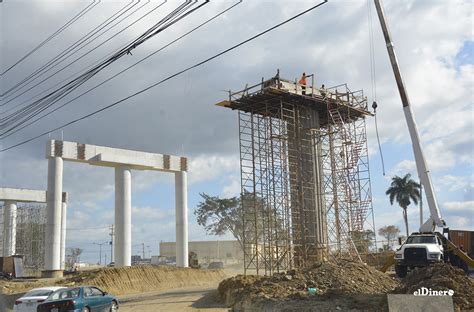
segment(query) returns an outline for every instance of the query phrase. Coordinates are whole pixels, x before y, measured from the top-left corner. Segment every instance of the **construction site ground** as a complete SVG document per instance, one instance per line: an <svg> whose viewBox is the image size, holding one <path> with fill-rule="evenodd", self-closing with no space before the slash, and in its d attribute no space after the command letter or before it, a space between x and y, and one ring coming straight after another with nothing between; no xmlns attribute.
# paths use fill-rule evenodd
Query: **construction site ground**
<svg viewBox="0 0 474 312"><path fill-rule="evenodd" d="M0 280L0 311L11 311L16 299L20 297L26 292L33 288L48 286L65 286L94 285L118 297L120 301L124 301L123 310L127 310L127 306L137 305L137 300L144 301L155 301L154 297L162 303L166 303L168 297L179 298L179 294L171 295L162 294L174 289L187 289L191 287L204 293L211 289L216 289L219 282L229 276L222 270L205 270L186 268L187 269L161 266L135 266L120 268L108 268L86 271L59 279L27 279L10 281ZM175 300L176 306L176 311L181 311L183 306L187 302L179 302ZM185 296L198 300L198 293L191 293ZM139 311L145 311L143 306ZM161 311L155 309L149 311Z"/></svg>
<svg viewBox="0 0 474 312"><path fill-rule="evenodd" d="M239 270L219 270L181 269L169 267L140 266L125 268L108 268L84 272L62 279L36 279L17 281L0 281L0 311L11 311L14 301L29 289L49 285L75 286L80 285L95 285L117 296L121 303L120 311L197 311L218 312L231 310L238 311L388 311L387 293L410 294L422 287L438 290L452 289L454 293L453 300L457 311L474 311L474 284L472 278L465 275L463 271L445 264L416 270L401 280L390 274L383 273L365 264L343 260L337 264L331 262L316 264L309 269L279 273L269 277L237 274ZM316 288L315 294L310 294L307 288Z"/></svg>
<svg viewBox="0 0 474 312"><path fill-rule="evenodd" d="M388 311L387 294L392 293L413 295L414 291L424 287L434 290L454 290L453 300L456 311L474 311L474 281L461 270L446 264L442 264L416 270L408 274L406 278L400 280L392 275L383 273L372 267L356 262L345 261L337 264L329 262L315 265L311 268L299 272L293 271L277 274L270 277L240 275L227 279L220 283L218 290L225 303L236 311L374 311ZM315 294L310 294L309 288L315 289Z"/></svg>

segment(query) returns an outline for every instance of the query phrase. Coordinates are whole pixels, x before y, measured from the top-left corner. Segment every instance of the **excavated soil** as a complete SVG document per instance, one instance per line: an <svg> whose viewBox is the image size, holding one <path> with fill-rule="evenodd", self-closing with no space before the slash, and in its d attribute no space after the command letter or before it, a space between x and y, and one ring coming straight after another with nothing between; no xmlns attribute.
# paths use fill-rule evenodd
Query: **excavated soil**
<svg viewBox="0 0 474 312"><path fill-rule="evenodd" d="M78 285L94 285L112 294L117 295L129 294L147 292L164 289L194 286L203 286L213 284L222 280L226 277L225 273L221 270L204 270L187 268L183 269L171 267L141 266L135 266L133 267L109 268L86 272L59 282L57 284L69 286Z"/></svg>
<svg viewBox="0 0 474 312"><path fill-rule="evenodd" d="M287 306L299 306L298 310L311 311L315 308L333 310L350 310L355 311L368 310L379 311L385 309L384 294L391 292L399 285L398 281L372 267L356 262L345 261L337 264L329 262L317 264L310 268L298 272L294 270L279 274L275 274L271 277L255 276L246 276L240 275L227 279L220 283L218 290L220 295L225 301L227 305L231 306L236 310L248 310L251 305L258 306L264 299L270 304L288 300ZM308 288L317 288L315 295L309 294ZM303 301L309 304L305 307ZM285 311L284 307L278 309Z"/></svg>
<svg viewBox="0 0 474 312"><path fill-rule="evenodd" d="M464 271L456 267L444 263L422 268L418 268L409 273L402 281L402 285L395 290L396 293L405 294L411 294L423 287L434 290L448 290L450 289L454 291L453 300L457 310L466 311L474 311L474 281L466 275Z"/></svg>

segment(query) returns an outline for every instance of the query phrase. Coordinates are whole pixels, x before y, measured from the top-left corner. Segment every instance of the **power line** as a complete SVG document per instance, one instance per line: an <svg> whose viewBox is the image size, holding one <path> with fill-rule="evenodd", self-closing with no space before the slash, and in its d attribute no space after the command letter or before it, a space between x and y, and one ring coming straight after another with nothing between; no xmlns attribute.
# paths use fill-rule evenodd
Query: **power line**
<svg viewBox="0 0 474 312"><path fill-rule="evenodd" d="M25 144L37 139L47 134L71 125L107 110L115 106L147 91L173 78L193 69L203 65L208 62L217 58L271 31L282 26L299 17L319 7L328 2L328 0L324 0L324 1L307 9L280 23L247 39L200 62L188 67L157 82L124 98L121 99L95 111L68 122L60 126L21 142L0 150L0 153Z"/></svg>
<svg viewBox="0 0 474 312"><path fill-rule="evenodd" d="M108 25L116 19L132 8L126 8L129 6L135 1L132 0L118 11L104 21L74 43L64 50L58 55L36 70L31 74L15 85L0 95L2 97L6 96L13 91L42 72L56 62L75 49L76 47L90 39L93 35ZM133 8L138 2L132 6ZM123 12L121 11L126 10Z"/></svg>
<svg viewBox="0 0 474 312"><path fill-rule="evenodd" d="M26 122L46 109L81 85L116 60L125 55L131 53L130 51L154 36L171 26L178 21L199 9L210 1L206 1L194 9L188 10L197 2L186 1L172 12L145 32L145 33L114 54L105 61L53 92L29 105L6 117L1 118L3 122L0 126L1 129L17 122L15 125L1 134L3 136L12 131L24 122Z"/></svg>
<svg viewBox="0 0 474 312"><path fill-rule="evenodd" d="M118 35L138 22L153 12L166 3L166 1L164 1L148 12L127 26L87 52L78 58L71 62L34 85L2 104L0 106L4 106L26 93L39 85L40 85L68 67L75 63L100 47L114 38ZM93 39L88 43L72 53L68 57L64 58L59 62L42 73L40 76L48 72L71 56L75 54L92 42L132 15L145 6L151 1L148 0L148 2L138 8L99 35ZM73 75L60 82L54 86L48 89L49 90L62 83L79 73L92 66L90 65ZM20 106L26 102L28 102L33 98L39 95L39 93L28 100L16 106ZM114 53L112 53L104 58L99 62L95 62L92 64L98 64ZM21 89L32 82L32 81L23 86ZM36 80L39 76L32 80ZM41 92L41 94L45 92Z"/></svg>
<svg viewBox="0 0 474 312"><path fill-rule="evenodd" d="M0 106L6 105L24 94L47 81L56 75L80 60L108 42L117 36L154 11L166 2L163 2L153 9L118 32L90 50L74 60L32 86L7 101ZM97 39L128 18L148 4L151 0L147 0L149 1L139 7L110 27L70 54L66 56L59 60L55 64L44 70L35 77L14 92L9 96L11 96L35 81L38 78L49 72L54 68L68 59L77 53Z"/></svg>
<svg viewBox="0 0 474 312"><path fill-rule="evenodd" d="M1 77L17 65L23 61L36 51L46 44L51 40L62 32L74 23L100 3L101 0L95 1L97 0L95 0L91 3L85 8L78 13L71 19L65 24L62 26L55 32L39 44L33 49L4 71L0 74Z"/></svg>
<svg viewBox="0 0 474 312"><path fill-rule="evenodd" d="M210 18L204 22L177 38L167 44L159 49L149 54L145 57L124 69L110 77L106 79L99 84L78 95L72 99L68 101L54 109L42 115L34 120L29 122L18 128L12 131L7 134L0 134L0 138L2 139L10 136L51 114L81 97L90 92L125 72L149 58L154 55L160 52L168 47L182 39L193 32L207 24L218 17L229 11L242 2L242 0L240 1Z"/></svg>
<svg viewBox="0 0 474 312"><path fill-rule="evenodd" d="M190 1L181 5L142 35L124 48L121 49L104 62L57 90L37 101L29 106L18 111L6 117L2 118L2 121L7 120L0 127L3 128L16 121L20 120L19 123L1 134L4 135L30 119L40 113L78 87L111 63L127 53L150 38L172 25L176 22L210 2L208 1L191 10L186 12L190 7L189 4L192 2ZM177 18L177 14L183 14ZM165 24L165 26L158 28L159 26ZM22 117L25 120L21 121ZM195 1L191 6L194 5Z"/></svg>

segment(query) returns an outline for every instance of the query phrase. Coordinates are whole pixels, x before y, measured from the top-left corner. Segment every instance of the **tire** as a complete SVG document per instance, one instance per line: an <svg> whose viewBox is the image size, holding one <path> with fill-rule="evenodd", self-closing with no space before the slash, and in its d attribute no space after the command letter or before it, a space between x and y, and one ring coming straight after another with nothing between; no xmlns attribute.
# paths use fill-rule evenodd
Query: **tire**
<svg viewBox="0 0 474 312"><path fill-rule="evenodd" d="M82 310L82 312L90 312L90 309L88 307L84 307Z"/></svg>
<svg viewBox="0 0 474 312"><path fill-rule="evenodd" d="M111 312L115 312L118 311L118 305L116 301L114 301L116 300L112 301L111 306L109 311Z"/></svg>
<svg viewBox="0 0 474 312"><path fill-rule="evenodd" d="M407 266L399 265L395 265L395 271L397 276L401 278L404 278L407 274Z"/></svg>

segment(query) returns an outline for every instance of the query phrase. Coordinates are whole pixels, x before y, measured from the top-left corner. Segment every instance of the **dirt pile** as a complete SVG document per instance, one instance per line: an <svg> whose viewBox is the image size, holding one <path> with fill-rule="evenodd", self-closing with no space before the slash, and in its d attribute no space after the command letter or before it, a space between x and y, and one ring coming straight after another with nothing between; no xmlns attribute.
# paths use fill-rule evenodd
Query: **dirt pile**
<svg viewBox="0 0 474 312"><path fill-rule="evenodd" d="M217 283L226 277L225 273L221 270L205 270L186 268L186 269L162 266L132 266L134 267L109 268L85 272L58 282L57 284L69 286L80 285L94 285L115 295L119 295L153 291L157 290L183 287L208 285Z"/></svg>
<svg viewBox="0 0 474 312"><path fill-rule="evenodd" d="M409 273L402 281L402 285L395 290L396 293L407 294L412 294L423 287L433 290L442 291L448 290L450 289L454 291L453 300L457 309L460 310L474 310L474 281L466 275L464 271L449 264L440 263L438 264L422 268L418 268Z"/></svg>
<svg viewBox="0 0 474 312"><path fill-rule="evenodd" d="M382 294L393 291L399 285L398 281L379 271L372 267L356 262L345 261L337 264L329 262L317 264L310 268L300 271L293 270L283 273L275 274L271 277L255 276L247 276L239 275L235 277L227 279L220 283L218 290L220 295L230 307L238 303L247 302L253 302L263 299L286 299L290 300L295 299L312 299L319 298L323 295L331 296L335 294L362 295L369 295ZM310 294L308 288L316 288L315 295Z"/></svg>

